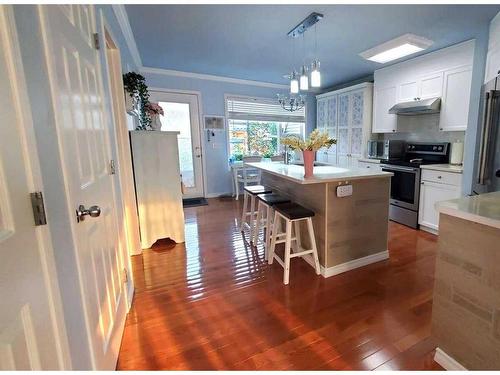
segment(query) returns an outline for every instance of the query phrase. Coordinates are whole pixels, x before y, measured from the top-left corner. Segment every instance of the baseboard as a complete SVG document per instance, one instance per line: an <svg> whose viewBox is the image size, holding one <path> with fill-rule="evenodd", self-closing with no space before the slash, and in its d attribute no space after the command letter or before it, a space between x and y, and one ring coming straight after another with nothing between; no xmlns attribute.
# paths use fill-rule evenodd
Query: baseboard
<svg viewBox="0 0 500 375"><path fill-rule="evenodd" d="M130 285L130 286L127 291L127 302L128 300L127 313L128 313L132 305L133 299L135 292L135 287L132 282Z"/></svg>
<svg viewBox="0 0 500 375"><path fill-rule="evenodd" d="M446 370L449 371L467 371L467 369L441 349L438 346L435 353L434 360Z"/></svg>
<svg viewBox="0 0 500 375"><path fill-rule="evenodd" d="M231 192L221 192L219 193L209 193L205 194L205 198L217 198L221 196L232 196L233 193Z"/></svg>
<svg viewBox="0 0 500 375"><path fill-rule="evenodd" d="M361 258L340 264L332 267L326 268L320 264L320 271L322 276L326 278L343 273L344 272L371 264L377 262L388 259L389 258L389 254L388 250L387 250ZM305 256L307 257L302 258L309 264L314 268L312 257Z"/></svg>

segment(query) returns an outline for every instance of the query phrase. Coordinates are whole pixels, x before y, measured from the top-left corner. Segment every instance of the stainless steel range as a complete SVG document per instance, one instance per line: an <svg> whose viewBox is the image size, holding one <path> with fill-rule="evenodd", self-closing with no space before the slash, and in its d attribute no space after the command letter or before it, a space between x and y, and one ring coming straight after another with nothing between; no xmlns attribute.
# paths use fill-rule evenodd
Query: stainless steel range
<svg viewBox="0 0 500 375"><path fill-rule="evenodd" d="M445 164L449 162L449 151L450 147L449 143L414 143L406 143L404 157L394 160L382 160L381 162L383 171L392 172L394 175L391 180L391 193L389 215L390 219L414 228L418 228L418 217L420 186L420 166L423 164Z"/></svg>

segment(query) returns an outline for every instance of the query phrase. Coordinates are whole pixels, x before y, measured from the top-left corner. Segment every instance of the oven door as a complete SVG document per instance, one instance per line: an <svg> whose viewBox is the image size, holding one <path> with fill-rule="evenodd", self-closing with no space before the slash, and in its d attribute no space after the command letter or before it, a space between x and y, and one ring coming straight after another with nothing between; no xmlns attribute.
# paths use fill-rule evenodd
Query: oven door
<svg viewBox="0 0 500 375"><path fill-rule="evenodd" d="M420 186L420 169L416 168L400 166L387 165L383 165L382 169L383 171L392 172L394 175L391 180L391 196L390 203L397 206L409 209L414 211L418 211L419 194Z"/></svg>

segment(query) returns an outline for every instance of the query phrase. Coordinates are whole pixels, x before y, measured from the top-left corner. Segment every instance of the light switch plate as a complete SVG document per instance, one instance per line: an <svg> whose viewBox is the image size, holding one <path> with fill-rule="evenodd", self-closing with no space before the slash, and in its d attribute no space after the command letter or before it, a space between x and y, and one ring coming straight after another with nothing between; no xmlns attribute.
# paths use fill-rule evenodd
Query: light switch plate
<svg viewBox="0 0 500 375"><path fill-rule="evenodd" d="M352 185L340 185L342 186L338 186L336 190L337 196L338 197L344 197L351 196L353 192L353 188Z"/></svg>

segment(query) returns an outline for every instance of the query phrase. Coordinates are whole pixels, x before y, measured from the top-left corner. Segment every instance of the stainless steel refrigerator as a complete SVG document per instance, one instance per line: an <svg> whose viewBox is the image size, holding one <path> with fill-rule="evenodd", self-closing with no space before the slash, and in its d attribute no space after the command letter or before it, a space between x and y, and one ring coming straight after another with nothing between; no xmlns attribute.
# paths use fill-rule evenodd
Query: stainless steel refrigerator
<svg viewBox="0 0 500 375"><path fill-rule="evenodd" d="M482 111L480 139L478 154L478 164L475 172L475 183L473 192L477 194L496 191L500 191L500 95L500 75L483 85L482 90Z"/></svg>

